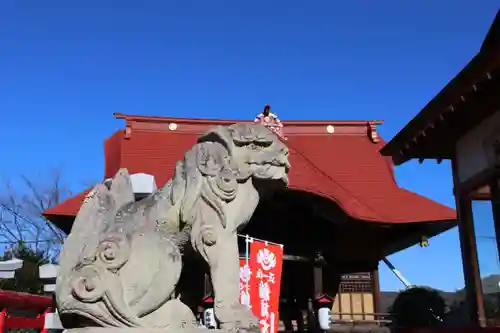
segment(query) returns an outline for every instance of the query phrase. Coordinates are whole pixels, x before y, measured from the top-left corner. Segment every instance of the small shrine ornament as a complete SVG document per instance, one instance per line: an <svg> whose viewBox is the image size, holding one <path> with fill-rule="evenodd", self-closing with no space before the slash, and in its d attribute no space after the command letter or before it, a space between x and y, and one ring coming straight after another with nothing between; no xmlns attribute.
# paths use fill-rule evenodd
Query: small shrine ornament
<svg viewBox="0 0 500 333"><path fill-rule="evenodd" d="M283 125L279 119L277 115L270 112L270 105L266 104L262 113L261 113L255 118L254 122L259 123L265 126L271 131L280 137L281 139L286 140L283 129Z"/></svg>

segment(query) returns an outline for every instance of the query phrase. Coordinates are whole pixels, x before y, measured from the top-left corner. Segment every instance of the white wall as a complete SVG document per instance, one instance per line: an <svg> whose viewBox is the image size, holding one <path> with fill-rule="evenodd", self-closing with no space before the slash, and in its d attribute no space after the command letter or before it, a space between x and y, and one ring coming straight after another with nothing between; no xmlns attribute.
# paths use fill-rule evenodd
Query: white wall
<svg viewBox="0 0 500 333"><path fill-rule="evenodd" d="M495 140L500 139L500 112L496 112L494 115L486 119L472 130L470 131L459 140L456 145L457 156L458 176L460 182L465 182L478 173L492 166L495 159L492 145Z"/></svg>

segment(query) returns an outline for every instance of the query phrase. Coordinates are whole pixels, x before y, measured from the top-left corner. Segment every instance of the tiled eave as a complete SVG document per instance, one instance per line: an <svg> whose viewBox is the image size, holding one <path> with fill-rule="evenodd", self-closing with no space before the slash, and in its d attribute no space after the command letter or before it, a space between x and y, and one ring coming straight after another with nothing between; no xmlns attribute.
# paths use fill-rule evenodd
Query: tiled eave
<svg viewBox="0 0 500 333"><path fill-rule="evenodd" d="M489 54L479 54L435 97L387 144L381 150L381 155L392 156L394 164L399 165L413 158L417 158L421 161L425 159L435 159L439 162L443 159L450 159L453 155L455 143L463 134L500 108L500 96L498 88L500 72L500 58Z"/></svg>

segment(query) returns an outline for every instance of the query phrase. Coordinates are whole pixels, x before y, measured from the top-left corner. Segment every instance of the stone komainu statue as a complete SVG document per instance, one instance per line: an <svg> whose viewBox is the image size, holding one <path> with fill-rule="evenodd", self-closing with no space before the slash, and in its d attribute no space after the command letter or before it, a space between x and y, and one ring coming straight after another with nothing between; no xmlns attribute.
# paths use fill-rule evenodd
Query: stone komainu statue
<svg viewBox="0 0 500 333"><path fill-rule="evenodd" d="M174 291L181 275L183 250L189 245L205 259L209 266L215 299L215 314L223 329L256 328L257 320L246 307L239 305L239 256L236 231L249 221L262 195L285 187L288 182L287 174L289 167L287 147L272 133L261 124L236 124L227 127L221 126L201 136L198 141L185 155L184 160L177 162L174 176L165 186L148 197L135 202L128 171L122 168L111 182L96 185L86 198L78 214L62 251L56 289L56 300L60 315L86 319L87 325L121 328L196 328L194 313L178 299Z"/></svg>

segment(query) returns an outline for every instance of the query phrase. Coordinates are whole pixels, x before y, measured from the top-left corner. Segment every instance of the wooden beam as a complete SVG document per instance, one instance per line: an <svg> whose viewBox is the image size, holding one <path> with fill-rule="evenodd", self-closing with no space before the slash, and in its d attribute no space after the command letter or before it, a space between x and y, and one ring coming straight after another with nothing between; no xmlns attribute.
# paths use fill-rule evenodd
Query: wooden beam
<svg viewBox="0 0 500 333"><path fill-rule="evenodd" d="M466 303L468 310L468 317L470 324L481 327L485 327L485 319L483 298L478 260L477 248L472 210L472 202L467 193L456 193L455 197L457 212L459 220L459 231L460 243L465 284L466 298ZM455 188L458 188L458 171L456 157L452 161L452 167L453 179Z"/></svg>
<svg viewBox="0 0 500 333"><path fill-rule="evenodd" d="M496 73L489 80L475 83L476 90L471 87L470 92L466 95L458 95L456 105L453 105L453 112L448 108L446 116L441 111L437 120L428 120L435 128L428 131L429 125L422 124L421 128L409 129L415 125L409 122L381 151L382 155L392 156L394 164L399 165L413 158L425 158L429 159L434 158L451 159L456 142L463 134L491 115L500 108L500 99L498 94L498 90L500 86L500 75ZM425 140L420 137L415 144L414 137L409 136L403 137L403 132L407 131L414 132L421 131L425 129L426 136ZM434 112L438 113L438 108ZM422 117L420 113L417 117Z"/></svg>
<svg viewBox="0 0 500 333"><path fill-rule="evenodd" d="M472 192L483 186L489 184L490 180L495 179L500 179L500 168L489 168L479 172L465 181L459 184L460 185L455 185L455 193L461 193L476 194Z"/></svg>
<svg viewBox="0 0 500 333"><path fill-rule="evenodd" d="M379 273L378 264L377 267L372 273L373 292L374 308L374 312L377 314L380 312L381 293L380 286L379 277ZM375 314L374 320L379 320L378 316L376 315Z"/></svg>

